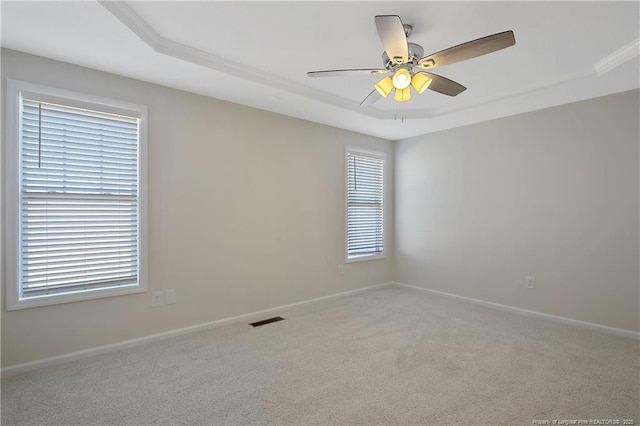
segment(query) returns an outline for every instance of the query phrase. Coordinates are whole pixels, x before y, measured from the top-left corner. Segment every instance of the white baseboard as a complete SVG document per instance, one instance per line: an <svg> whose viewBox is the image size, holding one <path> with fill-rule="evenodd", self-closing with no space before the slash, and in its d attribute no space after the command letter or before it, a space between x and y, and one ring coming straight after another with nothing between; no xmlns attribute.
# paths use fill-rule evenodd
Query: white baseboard
<svg viewBox="0 0 640 426"><path fill-rule="evenodd" d="M42 368L85 358L136 346L185 334L209 329L228 324L245 321L288 310L335 299L358 293L390 286L393 283L384 283L366 287L285 305L204 323L132 339L111 344L104 345L70 353L5 367L0 370L1 377L7 377Z"/></svg>
<svg viewBox="0 0 640 426"><path fill-rule="evenodd" d="M415 290L446 297L465 301L497 309L515 313L549 320L557 322L617 335L638 340L640 340L640 332L611 327L607 326L544 313L496 303L457 295L407 284L392 281L391 285L397 287Z"/></svg>

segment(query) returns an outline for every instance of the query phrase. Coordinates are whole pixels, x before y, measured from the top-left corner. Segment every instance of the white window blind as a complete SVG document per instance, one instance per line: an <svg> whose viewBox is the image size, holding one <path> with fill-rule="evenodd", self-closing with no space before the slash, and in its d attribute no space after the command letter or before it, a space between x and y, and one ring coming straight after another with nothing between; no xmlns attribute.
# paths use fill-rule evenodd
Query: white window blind
<svg viewBox="0 0 640 426"><path fill-rule="evenodd" d="M351 151L347 151L347 259L354 259L382 255L384 248L383 221L383 181L384 161L382 157Z"/></svg>
<svg viewBox="0 0 640 426"><path fill-rule="evenodd" d="M139 118L130 117L22 99L20 117L20 265L19 278L22 298L113 287L137 285L139 280Z"/></svg>

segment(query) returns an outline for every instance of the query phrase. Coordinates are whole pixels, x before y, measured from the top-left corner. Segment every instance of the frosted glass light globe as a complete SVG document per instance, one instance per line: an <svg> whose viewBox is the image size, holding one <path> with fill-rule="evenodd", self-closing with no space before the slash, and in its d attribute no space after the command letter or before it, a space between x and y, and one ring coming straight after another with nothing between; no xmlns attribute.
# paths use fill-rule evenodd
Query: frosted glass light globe
<svg viewBox="0 0 640 426"><path fill-rule="evenodd" d="M399 68L395 73L392 79L394 87L397 89L405 89L410 85L411 81L411 76L408 70L403 68Z"/></svg>

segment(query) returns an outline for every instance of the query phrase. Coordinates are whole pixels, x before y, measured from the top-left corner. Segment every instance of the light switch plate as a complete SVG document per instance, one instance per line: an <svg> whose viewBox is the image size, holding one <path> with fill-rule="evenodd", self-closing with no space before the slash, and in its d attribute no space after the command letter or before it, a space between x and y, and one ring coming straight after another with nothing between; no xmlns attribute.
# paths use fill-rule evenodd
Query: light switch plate
<svg viewBox="0 0 640 426"><path fill-rule="evenodd" d="M176 290L174 289L168 289L170 290L166 290L166 304L168 305L175 304L177 300L176 299Z"/></svg>

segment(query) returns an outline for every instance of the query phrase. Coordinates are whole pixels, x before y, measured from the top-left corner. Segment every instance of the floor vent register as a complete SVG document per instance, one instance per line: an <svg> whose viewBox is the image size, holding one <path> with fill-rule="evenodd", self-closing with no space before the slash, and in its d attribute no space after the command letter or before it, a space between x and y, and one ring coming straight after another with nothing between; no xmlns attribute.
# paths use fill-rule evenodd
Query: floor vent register
<svg viewBox="0 0 640 426"><path fill-rule="evenodd" d="M285 319L279 316L277 317L275 317L259 321L248 324L254 327L257 327L276 322L284 320Z"/></svg>

